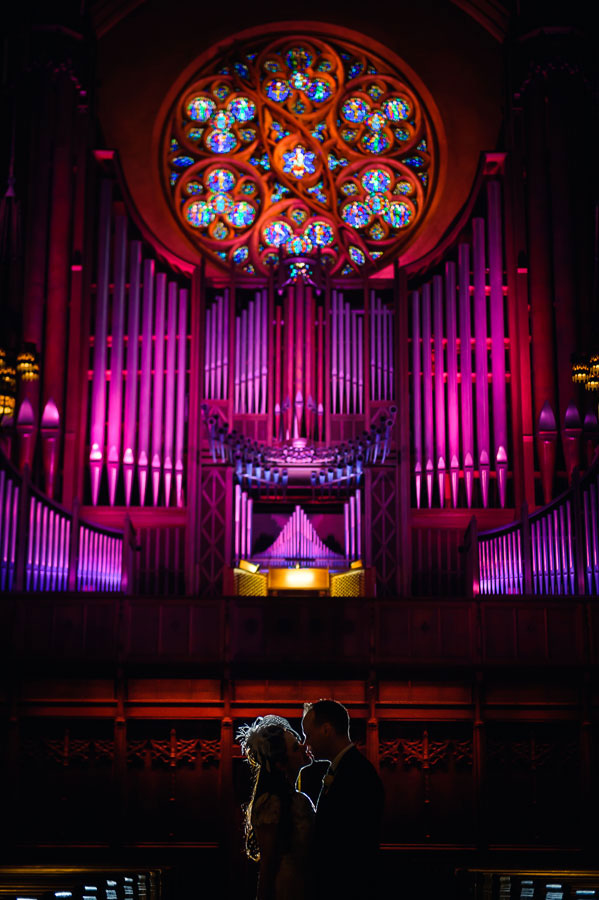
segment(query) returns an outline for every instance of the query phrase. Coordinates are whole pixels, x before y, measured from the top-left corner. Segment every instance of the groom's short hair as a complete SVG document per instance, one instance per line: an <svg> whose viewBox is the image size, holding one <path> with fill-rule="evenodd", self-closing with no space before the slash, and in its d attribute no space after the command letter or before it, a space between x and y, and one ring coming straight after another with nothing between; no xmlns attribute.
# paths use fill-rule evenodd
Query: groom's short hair
<svg viewBox="0 0 599 900"><path fill-rule="evenodd" d="M304 704L304 717L307 713L312 712L314 716L314 723L320 726L327 722L331 724L335 732L339 735L345 736L349 733L350 721L348 711L342 704L337 701L328 699L322 699L312 703L308 703Z"/></svg>

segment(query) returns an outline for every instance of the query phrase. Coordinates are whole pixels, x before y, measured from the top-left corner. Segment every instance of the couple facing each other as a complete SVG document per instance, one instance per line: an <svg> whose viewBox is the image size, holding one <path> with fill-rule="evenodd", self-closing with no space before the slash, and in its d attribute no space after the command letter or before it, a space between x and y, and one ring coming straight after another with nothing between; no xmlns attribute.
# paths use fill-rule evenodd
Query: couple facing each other
<svg viewBox="0 0 599 900"><path fill-rule="evenodd" d="M384 796L381 780L373 766L350 741L348 712L342 704L332 700L320 700L305 706L302 722L303 740L283 717L271 715L260 717L251 725L242 727L238 733L242 749L253 769L254 782L245 822L247 856L260 863L257 900L331 900L337 896L346 900L365 900L376 895L372 882L376 874ZM309 797L296 789L299 771L314 760L330 761L315 809Z"/></svg>

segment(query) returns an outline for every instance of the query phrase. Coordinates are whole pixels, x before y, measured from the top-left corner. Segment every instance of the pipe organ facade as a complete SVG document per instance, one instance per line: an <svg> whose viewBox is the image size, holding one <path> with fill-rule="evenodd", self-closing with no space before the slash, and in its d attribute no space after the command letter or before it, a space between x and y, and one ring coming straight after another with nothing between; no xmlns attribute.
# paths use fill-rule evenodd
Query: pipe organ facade
<svg viewBox="0 0 599 900"><path fill-rule="evenodd" d="M598 115L594 5L461 0L388 5L301 3L303 22L256 2L238 15L233 5L153 0L12 3L2 53L0 164L0 650L0 756L4 775L0 896L82 895L78 879L93 866L139 863L138 873L85 882L122 896L159 895L157 868L165 868L163 897L255 897L256 869L242 857L242 809L252 790L235 733L258 715L283 715L299 730L303 702L331 696L349 708L353 742L379 770L386 794L379 897L599 897L594 821L599 797L599 251L598 179L587 148ZM317 763L302 773L302 790L317 800L323 773Z"/></svg>
<svg viewBox="0 0 599 900"><path fill-rule="evenodd" d="M473 510L492 526L508 522L567 487L576 466L592 456L598 430L596 410L547 370L548 301L538 286L549 282L535 237L529 273L524 206L514 187L516 161L539 150L533 141L483 153L448 221L442 220L450 149L435 99L414 71L403 70L397 57L309 31L302 35L266 36L242 59L242 42L216 62L201 61L188 83L177 82L162 113L160 177L166 203L163 219L147 224L128 187L132 177L114 152L89 147L87 200L76 184L65 194L79 215L74 249L71 352L57 365L52 350L42 353L43 391L23 379L16 406L11 454L20 467L33 465L49 495L80 503L102 526L119 528L128 516L141 535L145 589L217 593L240 560L264 562L289 523L334 569L360 561L383 592L454 592L463 572L461 540ZM28 273L26 335L40 347L39 296ZM305 565L294 538L276 558ZM65 314L51 285L52 315ZM171 229L171 245L156 235L162 225ZM37 236L35 261L42 261L42 237ZM536 110L532 92L522 116ZM563 327L570 342L576 329Z"/></svg>

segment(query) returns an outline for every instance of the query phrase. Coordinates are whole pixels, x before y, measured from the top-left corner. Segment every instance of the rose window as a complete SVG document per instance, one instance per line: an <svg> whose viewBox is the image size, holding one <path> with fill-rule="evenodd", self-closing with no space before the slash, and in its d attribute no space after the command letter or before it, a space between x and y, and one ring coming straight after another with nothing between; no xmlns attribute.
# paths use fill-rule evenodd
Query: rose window
<svg viewBox="0 0 599 900"><path fill-rule="evenodd" d="M391 64L348 43L296 36L257 44L236 45L234 55L223 56L198 73L176 102L166 133L164 173L168 198L180 224L200 249L228 268L232 266L248 274L268 272L281 256L320 256L332 272L347 276L385 266L412 238L423 219L434 186L435 170L434 143L428 114L414 89Z"/></svg>

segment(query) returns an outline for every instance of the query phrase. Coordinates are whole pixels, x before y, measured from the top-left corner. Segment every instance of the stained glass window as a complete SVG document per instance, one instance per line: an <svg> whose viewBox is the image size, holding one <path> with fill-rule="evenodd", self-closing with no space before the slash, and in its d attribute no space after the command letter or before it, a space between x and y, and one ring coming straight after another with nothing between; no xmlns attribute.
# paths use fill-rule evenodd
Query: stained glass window
<svg viewBox="0 0 599 900"><path fill-rule="evenodd" d="M197 73L174 105L164 137L164 182L171 206L182 228L218 265L233 266L249 274L266 274L281 252L293 257L320 256L333 273L349 275L384 267L413 236L423 219L435 185L435 142L428 114L414 88L391 63L350 43L309 36L289 36L259 43L235 44L235 55L221 56Z"/></svg>

